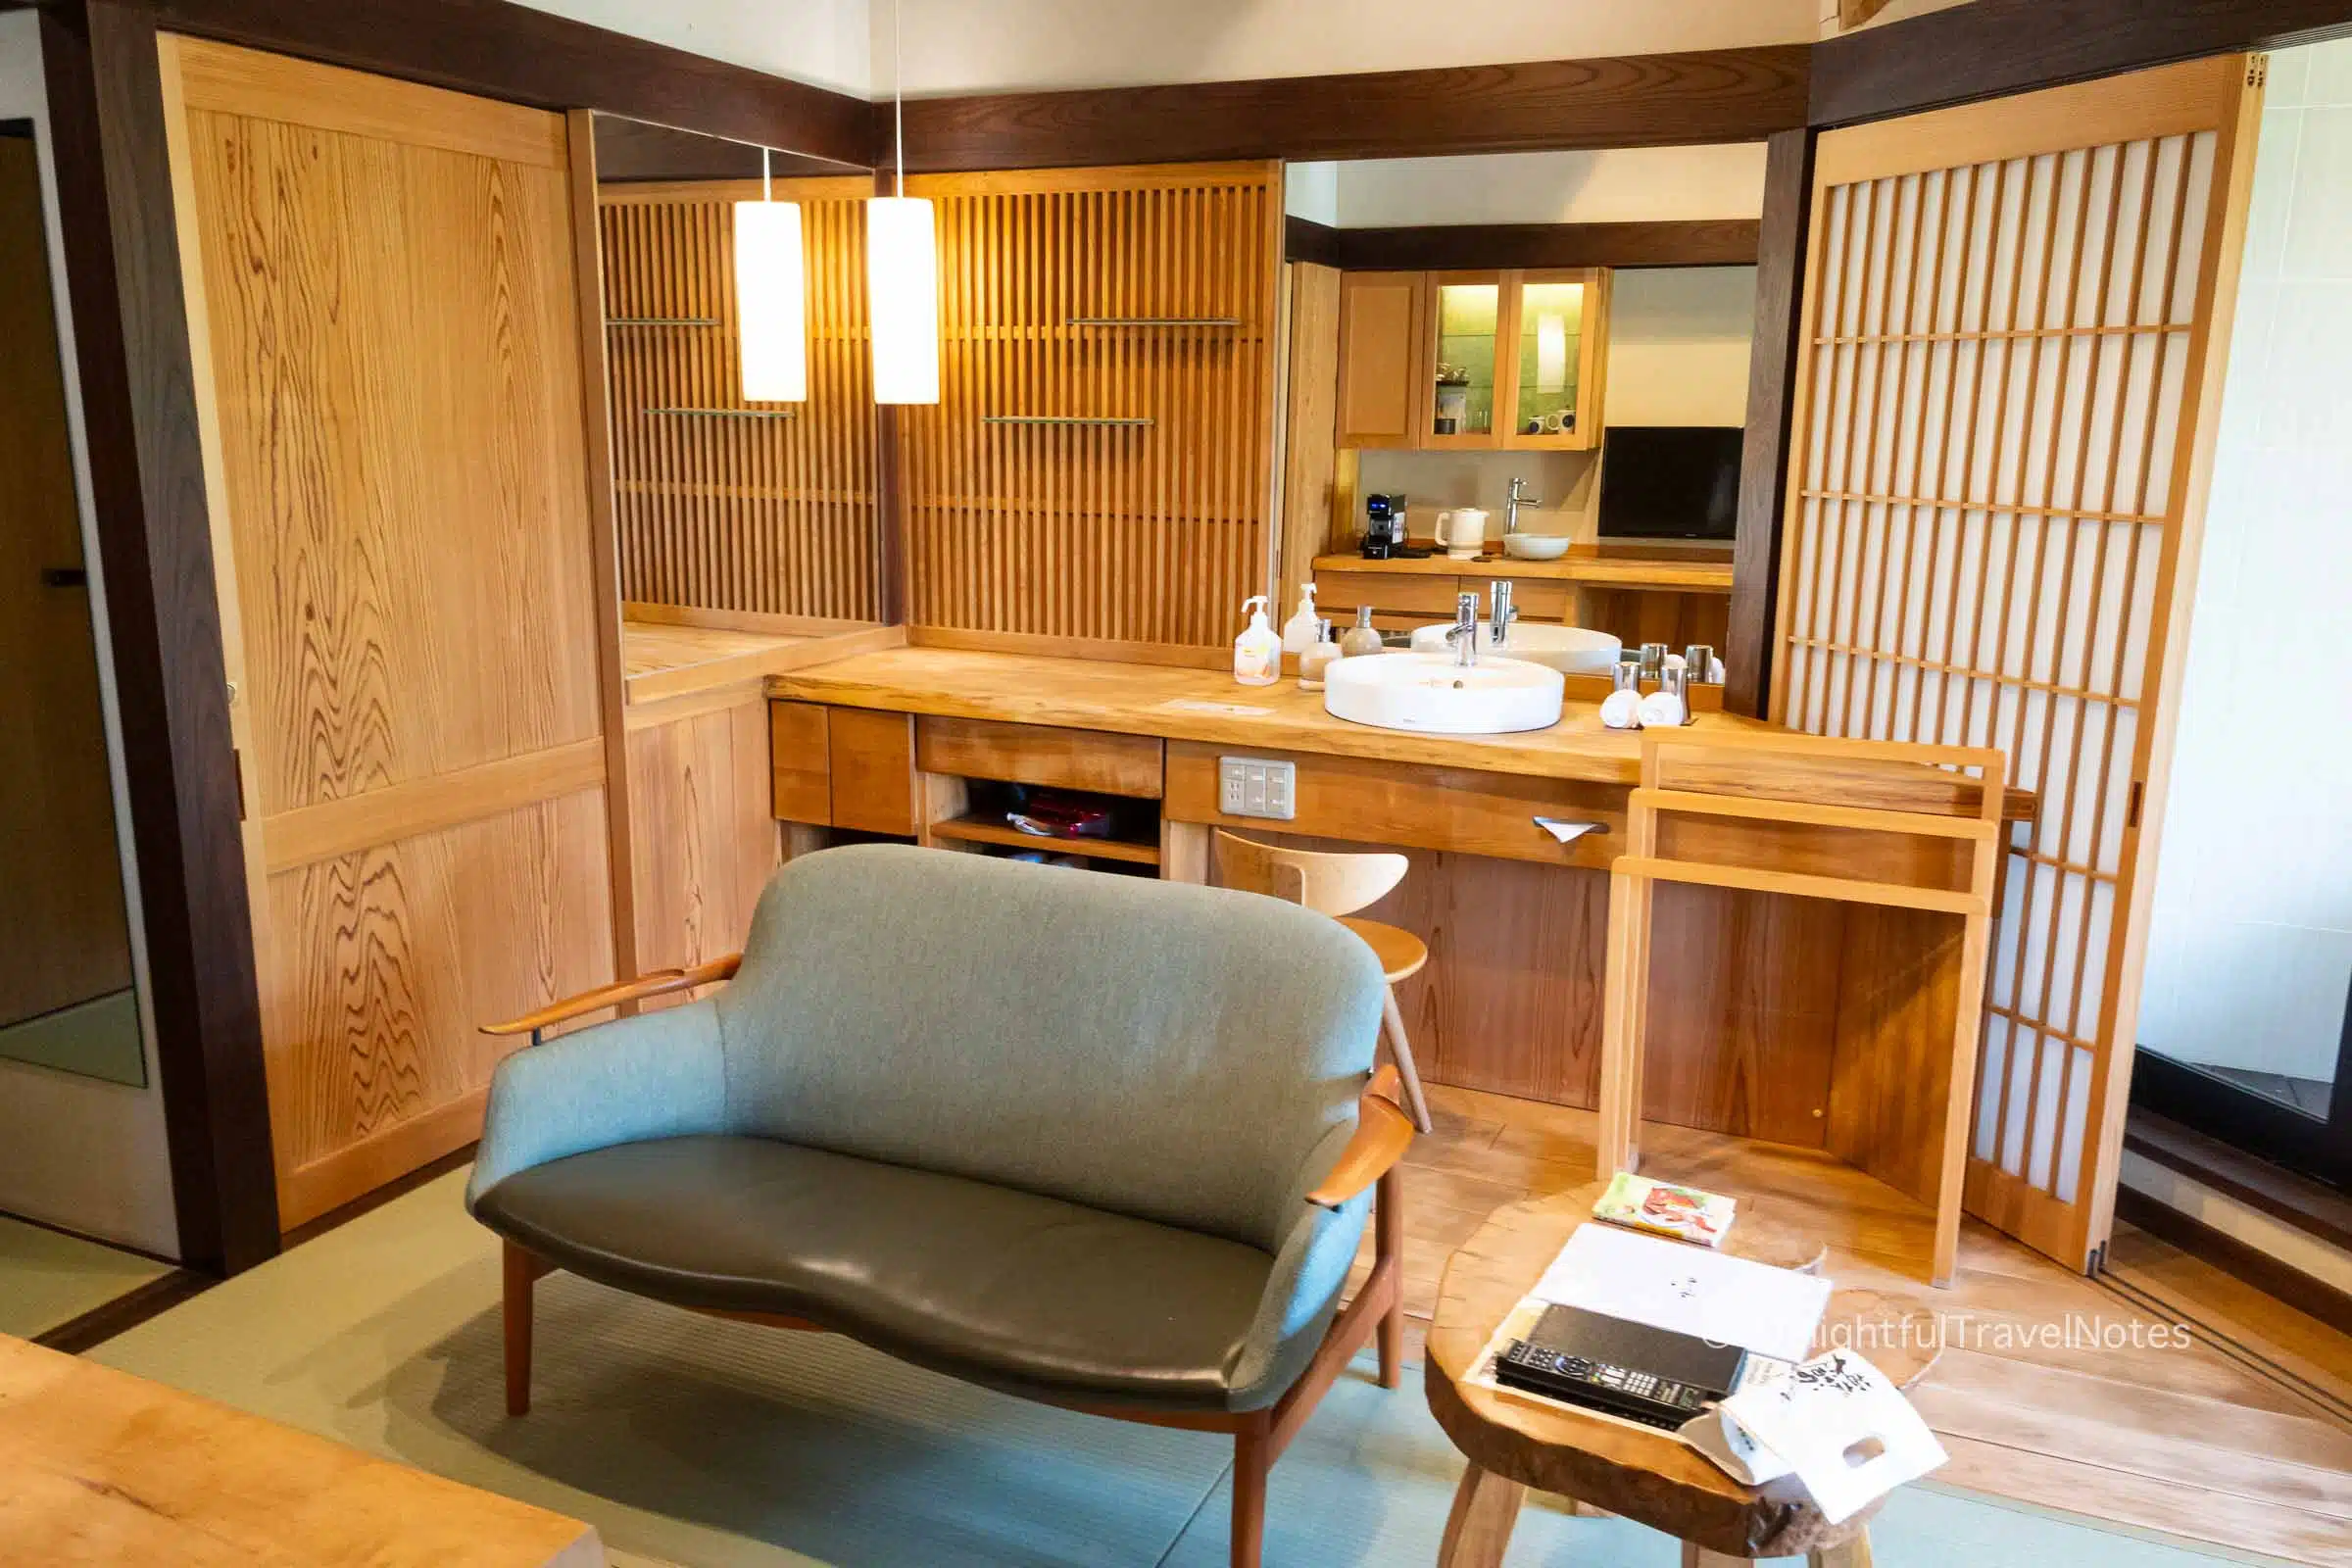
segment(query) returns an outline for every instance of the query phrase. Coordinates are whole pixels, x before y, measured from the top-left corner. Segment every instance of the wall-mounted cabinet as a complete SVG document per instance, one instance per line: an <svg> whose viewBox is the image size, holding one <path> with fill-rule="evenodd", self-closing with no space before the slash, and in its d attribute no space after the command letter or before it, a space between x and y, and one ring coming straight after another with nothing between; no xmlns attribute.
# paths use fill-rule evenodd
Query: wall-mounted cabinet
<svg viewBox="0 0 2352 1568"><path fill-rule="evenodd" d="M1598 445L1605 378L1609 271L1604 269L1349 273L1343 279L1337 442L1341 447L1429 450L1587 450Z"/></svg>

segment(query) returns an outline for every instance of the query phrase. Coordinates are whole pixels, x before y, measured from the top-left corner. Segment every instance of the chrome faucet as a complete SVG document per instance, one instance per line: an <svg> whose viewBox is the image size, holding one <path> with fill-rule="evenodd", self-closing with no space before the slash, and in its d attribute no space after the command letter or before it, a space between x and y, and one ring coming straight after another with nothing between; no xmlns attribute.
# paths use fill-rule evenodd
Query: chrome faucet
<svg viewBox="0 0 2352 1568"><path fill-rule="evenodd" d="M1513 476L1509 481L1507 494L1505 531L1506 536L1518 531L1519 510L1522 505L1531 506L1541 505L1541 499L1524 493L1524 488L1527 482L1524 478Z"/></svg>
<svg viewBox="0 0 2352 1568"><path fill-rule="evenodd" d="M1456 622L1446 634L1446 640L1453 648L1456 667L1472 667L1478 662L1478 595L1474 592L1462 592L1457 595L1457 610Z"/></svg>
<svg viewBox="0 0 2352 1568"><path fill-rule="evenodd" d="M1513 583L1506 579L1495 579L1491 586L1490 634L1488 641L1489 651L1499 653L1505 651L1508 640L1509 628L1518 615L1513 603Z"/></svg>

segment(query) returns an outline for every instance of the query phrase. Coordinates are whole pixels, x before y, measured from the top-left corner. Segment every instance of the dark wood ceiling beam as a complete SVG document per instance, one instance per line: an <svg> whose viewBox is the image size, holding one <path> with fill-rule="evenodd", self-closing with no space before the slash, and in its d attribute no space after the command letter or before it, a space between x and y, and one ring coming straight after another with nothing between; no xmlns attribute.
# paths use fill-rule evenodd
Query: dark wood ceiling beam
<svg viewBox="0 0 2352 1568"><path fill-rule="evenodd" d="M1757 260L1759 223L1754 220L1667 220L1579 223L1464 224L1398 227L1336 228L1293 217L1286 222L1286 258L1361 270L1408 270L1496 268L1638 268L1750 265Z"/></svg>
<svg viewBox="0 0 2352 1568"><path fill-rule="evenodd" d="M1822 42L1814 47L1809 121L1816 128L1842 125L2218 54L2314 41L2352 32L2352 0L1974 0L1965 4Z"/></svg>
<svg viewBox="0 0 2352 1568"><path fill-rule="evenodd" d="M1751 141L1805 122L1809 47L1799 44L1668 54L1316 76L907 100L905 109L907 169L940 172L1263 158L1348 159Z"/></svg>
<svg viewBox="0 0 2352 1568"><path fill-rule="evenodd" d="M871 106L866 101L499 0L122 0L164 28L552 110L587 108L864 167L873 161Z"/></svg>

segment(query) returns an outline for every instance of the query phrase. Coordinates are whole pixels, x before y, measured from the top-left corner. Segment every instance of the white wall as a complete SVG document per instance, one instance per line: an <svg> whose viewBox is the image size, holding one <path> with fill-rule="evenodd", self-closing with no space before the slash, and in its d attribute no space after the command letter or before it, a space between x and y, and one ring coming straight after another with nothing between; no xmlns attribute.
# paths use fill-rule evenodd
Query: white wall
<svg viewBox="0 0 2352 1568"><path fill-rule="evenodd" d="M129 816L106 617L104 563L97 546L72 322L67 298L35 12L0 13L0 119L32 119L39 156L77 497L80 508L122 858L120 866L90 866L90 875L122 875L134 978L140 1004L147 1086L137 1089L0 1058L0 1208L173 1258L179 1254L154 1039L137 880L130 872Z"/></svg>
<svg viewBox="0 0 2352 1568"><path fill-rule="evenodd" d="M873 84L867 46L872 27L866 0L518 0L537 9L746 67L863 97Z"/></svg>
<svg viewBox="0 0 2352 1568"><path fill-rule="evenodd" d="M2139 1042L2176 1057L2317 1079L2332 1078L2352 965L2352 667L2342 640L2352 590L2352 537L2344 505L2352 485L2352 40L2274 54L2186 664L2172 793L2164 821Z"/></svg>
<svg viewBox="0 0 2352 1568"><path fill-rule="evenodd" d="M1739 425L1744 421L1757 270L1751 267L1621 270L1614 274L1609 325L1610 335L1604 420L1625 425L1690 424Z"/></svg>
<svg viewBox="0 0 2352 1568"><path fill-rule="evenodd" d="M1438 224L1588 222L1757 218L1760 214L1767 149L1756 143L1293 164L1289 169L1290 183L1305 189L1301 200L1327 205L1336 216L1316 220L1343 227L1379 227Z"/></svg>
<svg viewBox="0 0 2352 1568"><path fill-rule="evenodd" d="M909 95L1321 74L1808 41L1818 33L1815 0L1545 0L1540 4L1453 6L1412 0L902 0L906 85ZM875 79L887 83L892 0L872 0Z"/></svg>

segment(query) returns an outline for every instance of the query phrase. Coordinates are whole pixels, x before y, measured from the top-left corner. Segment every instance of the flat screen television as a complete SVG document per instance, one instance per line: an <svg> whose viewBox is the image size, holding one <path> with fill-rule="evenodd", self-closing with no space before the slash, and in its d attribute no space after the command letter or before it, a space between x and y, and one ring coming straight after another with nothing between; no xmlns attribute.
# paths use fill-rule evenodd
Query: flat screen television
<svg viewBox="0 0 2352 1568"><path fill-rule="evenodd" d="M1735 537L1743 430L1738 426L1605 426L1597 530L1603 538L1675 539L1729 541Z"/></svg>

